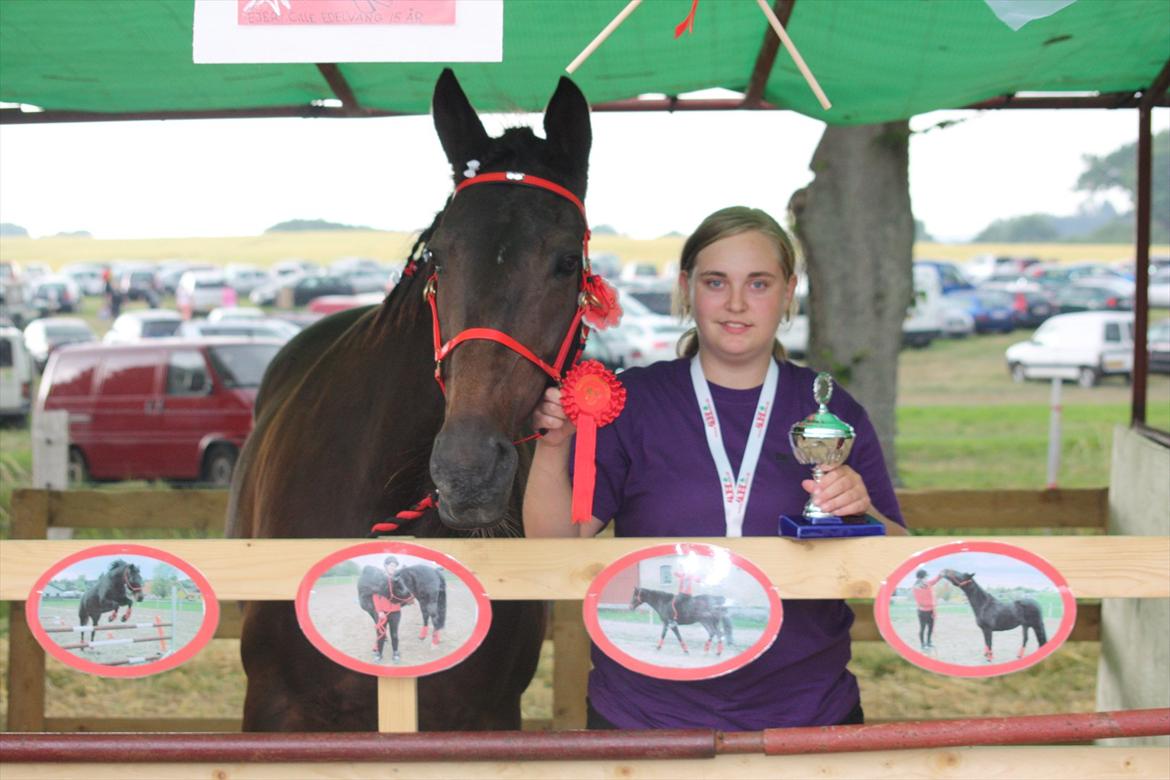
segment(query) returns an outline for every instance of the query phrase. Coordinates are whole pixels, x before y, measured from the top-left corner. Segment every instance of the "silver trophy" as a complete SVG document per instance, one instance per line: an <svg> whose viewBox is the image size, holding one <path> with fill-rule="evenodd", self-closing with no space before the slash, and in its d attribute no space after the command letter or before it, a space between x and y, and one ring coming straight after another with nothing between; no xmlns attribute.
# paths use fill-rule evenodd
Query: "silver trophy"
<svg viewBox="0 0 1170 780"><path fill-rule="evenodd" d="M822 467L841 464L848 458L854 439L854 428L828 410L827 405L833 391L833 380L828 372L817 373L814 383L814 397L819 406L815 413L793 425L790 431L790 442L796 458L801 464L813 465L813 479L819 483L824 474ZM810 523L840 522L839 518L820 509L811 496L803 509L803 518Z"/></svg>

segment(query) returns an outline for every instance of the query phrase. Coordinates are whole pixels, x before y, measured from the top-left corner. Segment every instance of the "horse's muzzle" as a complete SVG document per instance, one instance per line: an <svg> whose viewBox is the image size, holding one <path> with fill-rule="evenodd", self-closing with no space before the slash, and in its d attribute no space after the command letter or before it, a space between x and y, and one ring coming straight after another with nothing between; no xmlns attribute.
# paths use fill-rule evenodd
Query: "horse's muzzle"
<svg viewBox="0 0 1170 780"><path fill-rule="evenodd" d="M431 475L439 494L439 516L443 523L455 529L466 530L490 528L500 524L506 518L518 461L516 450L511 441L479 420L471 419L457 425L447 424L436 439L430 462Z"/></svg>

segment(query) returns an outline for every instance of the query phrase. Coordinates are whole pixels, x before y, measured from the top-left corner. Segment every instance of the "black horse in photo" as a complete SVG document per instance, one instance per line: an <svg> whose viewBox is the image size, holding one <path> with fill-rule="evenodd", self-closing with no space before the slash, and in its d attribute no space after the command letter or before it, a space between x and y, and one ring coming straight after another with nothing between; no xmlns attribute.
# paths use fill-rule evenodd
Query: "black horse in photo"
<svg viewBox="0 0 1170 780"><path fill-rule="evenodd" d="M404 568L395 574L393 580L393 594L396 599L414 599L418 604L422 618L419 639L425 639L428 632L428 625L432 630L432 645L438 645L440 641L440 632L445 626L447 606L446 581L434 567L423 565L412 565Z"/></svg>
<svg viewBox="0 0 1170 780"><path fill-rule="evenodd" d="M728 646L733 645L732 623L728 617L724 596L706 595L674 594L648 588L634 587L629 609L635 610L642 604L647 604L657 612L664 626L656 648L661 650L667 630L671 630L679 641L684 653L690 654L677 626L698 623L708 631L708 638L704 646L704 653L709 652L712 641L717 641L716 655L722 655L725 638Z"/></svg>
<svg viewBox="0 0 1170 780"><path fill-rule="evenodd" d="M361 570L357 587L359 604L375 623L375 640L373 650L374 661L382 661L384 644L388 635L391 641L392 659L395 663L400 661L398 629L401 618L401 608L412 600L409 593L396 594L392 591L391 582L385 571L377 567L367 565Z"/></svg>
<svg viewBox="0 0 1170 780"><path fill-rule="evenodd" d="M985 644L984 657L989 662L993 662L992 633L1023 626L1022 644L1017 657L1023 658L1028 642L1029 629L1035 632L1038 648L1048 641L1041 608L1034 599L1018 599L1008 602L1002 601L986 592L974 579L975 573L963 573L950 569L944 569L941 574L964 592L972 609L978 626L983 633Z"/></svg>
<svg viewBox="0 0 1170 780"><path fill-rule="evenodd" d="M123 623L130 618L134 601L140 602L144 599L143 588L143 580L138 566L118 558L110 564L108 570L100 575L97 581L84 592L79 605L79 626L84 626L91 621L93 626L89 640L94 641L101 615L112 610L107 622L113 622L117 617L118 610L124 605L127 609L120 619ZM84 631L80 637L84 642Z"/></svg>

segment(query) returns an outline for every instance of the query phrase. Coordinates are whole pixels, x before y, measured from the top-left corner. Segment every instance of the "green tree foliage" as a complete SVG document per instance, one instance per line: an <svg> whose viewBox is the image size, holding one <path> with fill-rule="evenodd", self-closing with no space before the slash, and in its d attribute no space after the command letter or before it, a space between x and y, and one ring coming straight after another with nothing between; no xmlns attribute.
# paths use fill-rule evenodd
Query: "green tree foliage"
<svg viewBox="0 0 1170 780"><path fill-rule="evenodd" d="M313 231L350 230L371 230L372 228L365 226L359 226L336 223L321 219L293 219L272 226L266 229L265 233L284 232Z"/></svg>
<svg viewBox="0 0 1170 780"><path fill-rule="evenodd" d="M169 597L178 579L176 570L168 564L160 562L155 569L155 574L153 578L150 582L150 593L159 598L165 598Z"/></svg>
<svg viewBox="0 0 1170 780"><path fill-rule="evenodd" d="M325 572L324 577L346 577L355 576L360 573L360 568L356 562L352 560L346 560L331 568Z"/></svg>
<svg viewBox="0 0 1170 780"><path fill-rule="evenodd" d="M1085 155L1083 159L1086 167L1078 179L1076 187L1078 191L1097 193L1122 191L1136 208L1137 166L1137 141L1119 148L1103 156ZM1153 136L1152 223L1158 227L1162 233L1170 233L1170 130L1163 130Z"/></svg>
<svg viewBox="0 0 1170 780"><path fill-rule="evenodd" d="M1030 214L995 221L976 236L975 242L1003 243L1008 242L1046 242L1058 240L1059 233L1052 216L1047 214Z"/></svg>

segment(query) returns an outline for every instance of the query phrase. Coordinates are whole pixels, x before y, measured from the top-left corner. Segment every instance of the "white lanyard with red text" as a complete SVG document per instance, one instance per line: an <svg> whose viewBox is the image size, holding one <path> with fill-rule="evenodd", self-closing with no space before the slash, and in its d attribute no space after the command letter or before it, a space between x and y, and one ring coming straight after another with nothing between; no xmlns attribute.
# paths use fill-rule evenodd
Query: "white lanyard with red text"
<svg viewBox="0 0 1170 780"><path fill-rule="evenodd" d="M770 360L765 380L760 392L738 475L733 471L725 449L715 408L708 383L703 373L698 356L691 360L691 378L702 419L708 446L718 471L725 514L726 537L740 537L743 533L743 524L755 469L758 462L774 401L779 371L775 360Z"/></svg>

